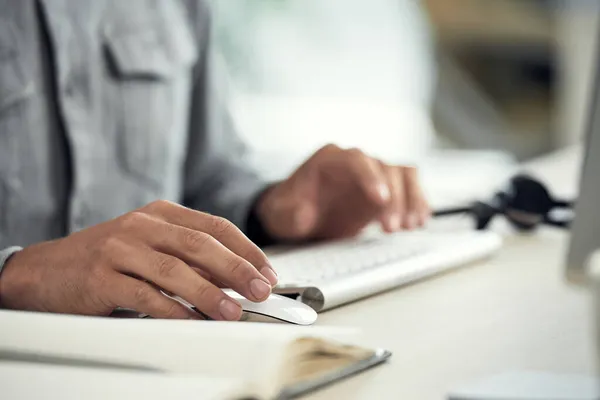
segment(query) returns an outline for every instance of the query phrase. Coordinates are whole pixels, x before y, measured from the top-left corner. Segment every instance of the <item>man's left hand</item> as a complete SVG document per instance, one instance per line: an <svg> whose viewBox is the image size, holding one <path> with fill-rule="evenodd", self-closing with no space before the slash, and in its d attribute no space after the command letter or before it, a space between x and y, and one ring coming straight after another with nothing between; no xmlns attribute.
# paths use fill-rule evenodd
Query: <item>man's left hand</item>
<svg viewBox="0 0 600 400"><path fill-rule="evenodd" d="M405 229L414 229L423 225L430 216L430 210L419 183L416 168L407 166L391 166L368 156L358 149L345 150L333 145L327 145L318 151L294 172L292 176L268 189L259 201L256 209L259 219L268 233L279 240L294 241L318 239L335 239L355 236L373 221L378 221L386 232L393 232Z"/></svg>

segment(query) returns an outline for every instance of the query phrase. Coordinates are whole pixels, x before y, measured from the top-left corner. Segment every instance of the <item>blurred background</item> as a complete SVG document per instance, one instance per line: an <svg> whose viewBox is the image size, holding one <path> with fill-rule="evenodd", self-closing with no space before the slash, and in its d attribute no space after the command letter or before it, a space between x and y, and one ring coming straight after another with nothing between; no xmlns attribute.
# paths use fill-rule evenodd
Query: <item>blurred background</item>
<svg viewBox="0 0 600 400"><path fill-rule="evenodd" d="M228 71L232 115L242 137L250 147L250 162L268 179L283 178L318 147L331 142L347 147L358 147L389 162L414 163L420 167L427 190L460 192L479 188L482 193L490 190L491 176L504 176L520 162L579 143L583 132L600 4L597 0L550 1L546 0L213 0L216 16L216 49Z"/></svg>

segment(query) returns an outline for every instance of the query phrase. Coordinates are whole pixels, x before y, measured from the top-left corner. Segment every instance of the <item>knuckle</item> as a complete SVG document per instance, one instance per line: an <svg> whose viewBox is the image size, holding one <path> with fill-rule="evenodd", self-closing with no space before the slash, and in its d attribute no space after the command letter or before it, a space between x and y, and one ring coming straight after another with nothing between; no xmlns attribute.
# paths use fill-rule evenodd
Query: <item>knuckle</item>
<svg viewBox="0 0 600 400"><path fill-rule="evenodd" d="M361 149L357 148L351 148L347 150L346 153L349 157L358 158L363 158L367 156L365 154Z"/></svg>
<svg viewBox="0 0 600 400"><path fill-rule="evenodd" d="M364 152L360 149L356 148L353 148L346 151L346 155L347 159L350 163L354 163L355 165L363 167L366 166L374 166L378 164L370 157Z"/></svg>
<svg viewBox="0 0 600 400"><path fill-rule="evenodd" d="M156 200L149 204L146 208L150 211L158 211L166 209L174 206L176 204L172 202L167 200L159 199L161 200Z"/></svg>
<svg viewBox="0 0 600 400"><path fill-rule="evenodd" d="M239 257L233 257L227 261L226 269L231 276L241 275L245 275L250 270L250 266L248 262Z"/></svg>
<svg viewBox="0 0 600 400"><path fill-rule="evenodd" d="M174 319L179 317L181 313L180 312L180 307L177 303L173 302L169 302L164 308L163 317L169 319Z"/></svg>
<svg viewBox="0 0 600 400"><path fill-rule="evenodd" d="M150 303L152 296L152 291L148 286L141 284L134 290L133 294L136 304L146 304Z"/></svg>
<svg viewBox="0 0 600 400"><path fill-rule="evenodd" d="M98 248L101 254L111 254L118 251L122 246L121 240L114 236L108 236L98 241Z"/></svg>
<svg viewBox="0 0 600 400"><path fill-rule="evenodd" d="M220 217L211 217L210 224L210 231L217 235L223 235L232 230L233 226L231 222L224 218Z"/></svg>
<svg viewBox="0 0 600 400"><path fill-rule="evenodd" d="M319 153L328 153L338 151L340 150L340 147L332 143L328 143L319 150Z"/></svg>
<svg viewBox="0 0 600 400"><path fill-rule="evenodd" d="M418 172L418 168L415 166L402 166L401 168L404 174L409 177L412 178L416 178Z"/></svg>
<svg viewBox="0 0 600 400"><path fill-rule="evenodd" d="M256 246L252 245L245 251L239 254L242 258L242 259L246 260L253 265L269 265L269 261L265 253Z"/></svg>
<svg viewBox="0 0 600 400"><path fill-rule="evenodd" d="M196 298L201 300L202 304L203 303L210 299L211 293L210 286L205 284L199 284L196 288L194 293Z"/></svg>
<svg viewBox="0 0 600 400"><path fill-rule="evenodd" d="M195 231L191 231L183 234L183 244L186 249L193 252L197 251L204 247L211 238L210 235L206 234L202 232Z"/></svg>
<svg viewBox="0 0 600 400"><path fill-rule="evenodd" d="M175 270L179 265L179 261L173 257L160 257L156 262L156 269L157 273L160 278L170 278L173 274Z"/></svg>
<svg viewBox="0 0 600 400"><path fill-rule="evenodd" d="M137 211L133 211L125 215L120 218L120 228L124 230L129 230L134 228L138 226L146 217L142 212Z"/></svg>

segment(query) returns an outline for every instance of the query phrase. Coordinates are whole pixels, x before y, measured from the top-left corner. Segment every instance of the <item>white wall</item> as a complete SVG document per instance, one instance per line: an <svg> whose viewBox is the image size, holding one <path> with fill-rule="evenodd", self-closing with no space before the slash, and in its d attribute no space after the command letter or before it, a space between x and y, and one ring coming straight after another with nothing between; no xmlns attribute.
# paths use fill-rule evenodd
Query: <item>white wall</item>
<svg viewBox="0 0 600 400"><path fill-rule="evenodd" d="M357 146L371 154L395 162L419 159L430 147L434 137L429 112L435 74L428 24L417 0L287 0L285 9L266 15L243 32L246 36L239 42L251 47L244 49L255 64L257 82L243 82L249 77L233 78L237 93L232 100L235 119L241 133L254 151L254 162L263 173L272 178L284 176L300 162L321 145L331 142L347 147ZM220 0L220 5L227 4L230 10L235 1ZM241 15L236 23L246 23Z"/></svg>

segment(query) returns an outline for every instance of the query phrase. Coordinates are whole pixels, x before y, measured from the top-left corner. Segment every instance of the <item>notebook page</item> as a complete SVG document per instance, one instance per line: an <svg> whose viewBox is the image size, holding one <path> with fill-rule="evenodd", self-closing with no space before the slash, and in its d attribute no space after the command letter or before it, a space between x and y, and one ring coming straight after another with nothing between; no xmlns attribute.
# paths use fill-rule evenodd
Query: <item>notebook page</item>
<svg viewBox="0 0 600 400"><path fill-rule="evenodd" d="M191 373L220 377L242 377L249 382L263 382L266 376L273 376L282 364L284 347L296 337L313 336L345 340L353 337L356 331L341 329L322 329L315 327L299 327L291 325L240 322L192 321L177 321L146 319L122 319L74 316L24 312L0 311L0 349L14 349L43 354L77 358L88 358L110 362L132 364L160 369L168 372Z"/></svg>
<svg viewBox="0 0 600 400"><path fill-rule="evenodd" d="M128 371L110 370L31 364L16 362L0 362L0 378L3 396L8 399L21 399L54 398L64 400L87 400L122 399L169 400L186 400L195 399L216 400L240 398L249 394L243 391L243 383L230 379L221 379L209 378L195 374L184 374L178 375Z"/></svg>

